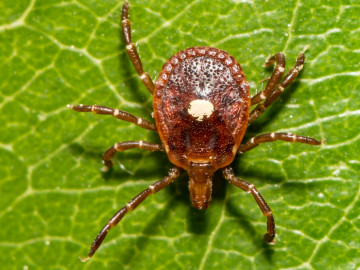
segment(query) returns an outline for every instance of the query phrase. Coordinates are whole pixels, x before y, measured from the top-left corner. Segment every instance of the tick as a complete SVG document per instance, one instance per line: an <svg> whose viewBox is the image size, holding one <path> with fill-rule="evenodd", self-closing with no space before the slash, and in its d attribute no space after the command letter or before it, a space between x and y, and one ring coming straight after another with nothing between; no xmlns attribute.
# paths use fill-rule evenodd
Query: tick
<svg viewBox="0 0 360 270"><path fill-rule="evenodd" d="M226 52L212 47L194 47L185 49L172 56L164 65L155 84L150 77L143 69L141 61L131 37L131 25L128 17L129 5L127 1L122 8L122 29L127 51L132 63L146 88L153 96L153 104L155 124L121 110L95 105L85 105L67 106L76 111L110 115L121 120L131 122L142 128L159 133L162 145L144 141L128 141L117 143L108 149L103 156L104 171L109 170L113 164L112 160L116 152L136 148L152 151L164 151L174 167L170 169L167 176L151 185L132 199L109 220L93 242L87 258L81 259L84 261L92 257L100 246L110 229L116 225L127 213L133 210L150 195L156 193L170 184L178 177L182 169L188 173L191 204L197 209L206 209L211 202L212 190L212 180L214 172L220 169L225 179L253 196L267 220L267 233L263 236L266 242L273 243L275 236L275 224L272 211L253 184L244 181L235 176L230 166L236 155L246 152L263 143L279 140L320 146L321 141L311 138L288 133L268 133L257 136L242 144L242 140L247 127L263 113L281 94L284 90L297 76L303 66L305 58L303 51L299 55L295 65L280 82L285 69L285 56L279 52L266 60L265 67L275 64L275 68L264 89L251 98L249 91L249 85L240 64Z"/></svg>

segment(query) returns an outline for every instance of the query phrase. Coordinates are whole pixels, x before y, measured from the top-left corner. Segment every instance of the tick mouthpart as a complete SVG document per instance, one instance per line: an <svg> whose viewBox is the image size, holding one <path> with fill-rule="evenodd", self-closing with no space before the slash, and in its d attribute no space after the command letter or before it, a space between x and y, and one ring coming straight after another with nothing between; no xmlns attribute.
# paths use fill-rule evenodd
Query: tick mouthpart
<svg viewBox="0 0 360 270"><path fill-rule="evenodd" d="M192 200L192 205L195 209L204 210L208 208L210 204L211 201L202 201Z"/></svg>
<svg viewBox="0 0 360 270"><path fill-rule="evenodd" d="M189 185L190 197L193 207L197 209L206 209L210 204L212 197L212 180L213 174L215 170L209 163L195 163L191 162L189 167L187 171L189 175Z"/></svg>

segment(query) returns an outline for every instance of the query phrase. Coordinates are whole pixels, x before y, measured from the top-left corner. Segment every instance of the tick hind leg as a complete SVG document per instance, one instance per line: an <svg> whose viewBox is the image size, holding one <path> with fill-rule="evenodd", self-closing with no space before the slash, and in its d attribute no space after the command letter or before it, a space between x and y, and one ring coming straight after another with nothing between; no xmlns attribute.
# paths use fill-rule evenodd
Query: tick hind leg
<svg viewBox="0 0 360 270"><path fill-rule="evenodd" d="M142 118L133 115L124 111L123 111L116 109L109 108L104 106L92 105L85 105L82 104L78 105L67 105L68 107L69 108L75 111L80 112L91 112L97 114L111 115L116 118L122 120L129 122L131 122L145 129L155 131L157 130L155 125Z"/></svg>
<svg viewBox="0 0 360 270"><path fill-rule="evenodd" d="M128 14L129 10L129 3L126 1L122 8L122 16L121 14L122 22L122 29L123 35L126 45L126 49L132 63L140 77L140 78L145 86L151 94L152 94L154 90L154 86L153 82L148 73L146 73L143 69L140 57L139 56L135 45L132 41L131 36L131 22L130 22Z"/></svg>
<svg viewBox="0 0 360 270"><path fill-rule="evenodd" d="M265 66L272 64L275 62L277 63L276 67L266 86L265 90L260 92L251 99L251 105L259 104L250 112L248 124L250 123L258 118L282 93L287 86L293 82L302 68L305 60L304 52L301 52L298 57L295 65L287 74L281 83L277 85L284 71L285 65L285 58L283 54L279 53L273 56L266 61ZM259 103L264 100L266 100L262 103Z"/></svg>
<svg viewBox="0 0 360 270"><path fill-rule="evenodd" d="M321 145L324 140L320 141L310 137L300 136L294 135L296 134L286 133L277 133L271 132L273 133L268 133L257 136L250 139L247 143L243 144L241 144L238 150L238 153L243 153L252 149L256 147L261 143L273 142L279 140L295 143L295 142L307 144L312 145Z"/></svg>
<svg viewBox="0 0 360 270"><path fill-rule="evenodd" d="M92 257L100 246L105 238L109 230L118 224L125 214L133 210L140 204L150 195L156 193L167 186L175 180L179 176L180 172L180 168L176 167L172 167L174 168L170 169L167 176L151 185L146 189L136 196L130 201L113 216L102 229L97 236L93 242L91 248L87 257L80 259L84 262Z"/></svg>
<svg viewBox="0 0 360 270"><path fill-rule="evenodd" d="M224 178L236 186L249 193L252 195L257 203L263 214L267 219L267 232L264 236L264 240L269 243L273 243L274 242L275 234L276 234L275 227L275 223L272 212L270 208L257 190L254 185L244 181L240 179L235 176L233 171L230 167L226 167L222 169L224 177Z"/></svg>
<svg viewBox="0 0 360 270"><path fill-rule="evenodd" d="M140 140L141 141L127 141L119 143L117 143L106 151L103 157L103 162L104 166L102 169L103 172L107 172L113 165L113 164L112 160L116 153L116 152L120 152L126 150L134 148L137 148L150 151L162 151L163 149L162 145L152 143Z"/></svg>

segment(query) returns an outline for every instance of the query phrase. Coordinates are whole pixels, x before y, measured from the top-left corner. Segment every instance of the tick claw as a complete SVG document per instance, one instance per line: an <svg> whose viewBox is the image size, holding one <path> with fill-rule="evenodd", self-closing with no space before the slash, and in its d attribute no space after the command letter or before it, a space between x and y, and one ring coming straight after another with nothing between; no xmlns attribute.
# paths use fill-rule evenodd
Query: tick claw
<svg viewBox="0 0 360 270"><path fill-rule="evenodd" d="M101 171L105 173L109 171L111 169L107 166L103 166L101 169Z"/></svg>
<svg viewBox="0 0 360 270"><path fill-rule="evenodd" d="M306 45L303 50L302 52L301 50L301 53L305 53L306 49L307 51L310 46L308 45Z"/></svg>
<svg viewBox="0 0 360 270"><path fill-rule="evenodd" d="M80 255L79 259L82 260L80 261L84 263L85 262L89 260L90 259L89 255L88 257L81 257Z"/></svg>
<svg viewBox="0 0 360 270"><path fill-rule="evenodd" d="M267 77L259 81L259 83L269 80L271 77Z"/></svg>
<svg viewBox="0 0 360 270"><path fill-rule="evenodd" d="M267 233L264 235L264 240L270 245L274 245L275 243L275 235L272 236Z"/></svg>

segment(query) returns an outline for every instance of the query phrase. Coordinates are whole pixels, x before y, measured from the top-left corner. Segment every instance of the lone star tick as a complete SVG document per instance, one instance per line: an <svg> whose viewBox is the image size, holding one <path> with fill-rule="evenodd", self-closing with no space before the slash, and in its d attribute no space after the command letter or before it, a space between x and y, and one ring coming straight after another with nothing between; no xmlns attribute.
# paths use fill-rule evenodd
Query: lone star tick
<svg viewBox="0 0 360 270"><path fill-rule="evenodd" d="M150 195L154 194L169 185L179 176L181 169L186 170L189 176L189 188L192 205L198 209L206 209L211 202L212 188L212 178L215 171L221 169L226 180L252 195L267 220L267 233L263 236L266 242L273 243L275 236L275 223L271 209L254 186L236 177L229 166L236 156L252 149L263 143L279 140L315 145L320 145L321 141L312 138L286 133L267 133L251 138L247 143L241 144L247 126L261 115L281 94L284 90L297 76L303 66L305 58L303 51L299 55L295 65L280 83L285 67L285 56L279 52L266 60L265 66L276 64L275 68L264 89L251 98L249 91L249 87L240 64L226 52L212 47L194 47L185 49L172 56L164 65L155 84L144 70L135 46L131 39L131 28L128 16L129 5L127 1L122 8L122 29L127 51L131 61L145 86L153 96L153 104L155 124L121 110L95 105L87 105L67 106L75 111L111 115L116 118L133 123L142 128L158 132L162 145L143 141L129 141L117 143L106 151L103 158L105 172L113 165L112 160L116 152L137 148L152 151L165 151L169 159L175 166L170 169L167 176L151 185L132 199L111 218L100 232L92 244L88 257L81 259L84 261L92 257L100 246L110 229L116 225L127 213L133 210ZM257 106L250 111L252 105Z"/></svg>

